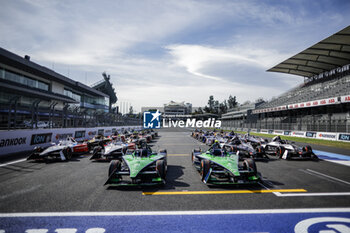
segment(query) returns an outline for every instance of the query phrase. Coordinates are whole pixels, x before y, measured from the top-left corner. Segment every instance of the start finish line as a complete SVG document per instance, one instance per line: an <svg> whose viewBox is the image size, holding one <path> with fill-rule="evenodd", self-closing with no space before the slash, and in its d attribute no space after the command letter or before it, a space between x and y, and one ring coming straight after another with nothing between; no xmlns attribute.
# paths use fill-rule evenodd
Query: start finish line
<svg viewBox="0 0 350 233"><path fill-rule="evenodd" d="M350 232L350 208L332 208L330 209L295 209L261 210L225 211L185 211L163 212L83 212L61 213L44 213L0 214L0 233L20 232L31 233L93 233L116 232L277 232L294 232L298 233L309 232L328 232L326 233Z"/></svg>

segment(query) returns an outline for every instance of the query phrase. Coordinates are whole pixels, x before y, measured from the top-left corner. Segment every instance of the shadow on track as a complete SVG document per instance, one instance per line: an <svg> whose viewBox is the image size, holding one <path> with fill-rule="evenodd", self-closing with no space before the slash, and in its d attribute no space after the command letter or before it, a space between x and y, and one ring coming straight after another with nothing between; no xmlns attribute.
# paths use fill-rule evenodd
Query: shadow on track
<svg viewBox="0 0 350 233"><path fill-rule="evenodd" d="M166 184L162 185L148 186L141 186L143 185L137 186L109 186L108 185L107 190L112 190L133 191L150 191L169 190L174 189L177 187L189 187L190 185L186 183L179 181L181 176L183 176L184 172L183 171L184 167L175 165L168 165L167 175L166 180Z"/></svg>

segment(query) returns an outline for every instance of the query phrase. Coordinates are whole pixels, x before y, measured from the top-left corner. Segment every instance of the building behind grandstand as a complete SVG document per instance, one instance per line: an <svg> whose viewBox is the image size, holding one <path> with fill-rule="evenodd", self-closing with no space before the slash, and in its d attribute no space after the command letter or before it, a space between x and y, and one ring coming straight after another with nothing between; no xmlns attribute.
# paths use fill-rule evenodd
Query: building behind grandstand
<svg viewBox="0 0 350 233"><path fill-rule="evenodd" d="M304 77L304 83L269 101L262 103L257 103L230 110L221 116L223 127L238 128L268 129L273 130L291 130L325 132L350 132L350 25L339 32L325 39L305 50L270 69L267 71L292 74Z"/></svg>

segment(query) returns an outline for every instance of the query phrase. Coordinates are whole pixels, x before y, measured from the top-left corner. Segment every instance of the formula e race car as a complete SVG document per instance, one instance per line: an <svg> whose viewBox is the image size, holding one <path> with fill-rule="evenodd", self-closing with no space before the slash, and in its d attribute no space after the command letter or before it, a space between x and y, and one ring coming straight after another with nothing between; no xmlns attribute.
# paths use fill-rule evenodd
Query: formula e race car
<svg viewBox="0 0 350 233"><path fill-rule="evenodd" d="M111 141L112 141L112 138L105 137L102 135L96 135L95 137L88 141L87 142L87 146L88 144L89 151L93 149L94 147L98 146L102 143L106 144Z"/></svg>
<svg viewBox="0 0 350 233"><path fill-rule="evenodd" d="M251 135L248 133L240 137L241 140L247 142L248 144L248 142L255 148L262 145L267 143L267 140L264 139L253 135Z"/></svg>
<svg viewBox="0 0 350 233"><path fill-rule="evenodd" d="M267 158L265 159L269 159L269 158L266 154L263 146L259 146L253 147L252 143L243 141L238 138L239 137L234 136L233 138L229 140L225 143L220 146L225 150L229 152L237 153L238 151L239 159L241 160L244 158L262 159Z"/></svg>
<svg viewBox="0 0 350 233"><path fill-rule="evenodd" d="M277 136L272 139L272 141L263 146L265 150L265 153L275 155L282 159L287 159L285 160L294 159L307 159L318 160L318 158L313 152L311 146L307 145L302 147L298 146L292 142L290 142L286 140L283 140L279 137L281 136Z"/></svg>
<svg viewBox="0 0 350 233"><path fill-rule="evenodd" d="M44 149L40 147L35 147L34 149L27 159L28 160L45 160L51 158L59 158L63 161L67 160L66 161L70 160L73 154L79 154L88 153L89 151L88 146L86 143L82 143L82 144L75 141L72 137L68 137L66 140L62 140L57 143L58 144L53 143L52 146L48 147L49 148Z"/></svg>
<svg viewBox="0 0 350 233"><path fill-rule="evenodd" d="M260 179L257 173L256 165L253 159L247 158L242 161L239 160L239 156L234 153L230 153L219 148L213 147L204 153L199 150L193 150L192 155L192 162L195 167L200 173L202 181L207 184L250 184L257 183Z"/></svg>
<svg viewBox="0 0 350 233"><path fill-rule="evenodd" d="M120 141L112 141L106 145L105 146L103 142L100 142L100 145L95 147L93 150L92 156L91 156L90 160L103 161L109 161L113 159L117 159L121 160L121 158L126 152L128 148L128 144L126 144Z"/></svg>
<svg viewBox="0 0 350 233"><path fill-rule="evenodd" d="M120 186L127 185L131 186L144 185L154 185L165 184L166 175L167 171L167 151L162 149L159 153L153 152L150 147L146 146L147 147L138 148L133 152L129 154L122 156L122 161L118 160L112 160L109 167L108 175L108 179L105 184Z"/></svg>

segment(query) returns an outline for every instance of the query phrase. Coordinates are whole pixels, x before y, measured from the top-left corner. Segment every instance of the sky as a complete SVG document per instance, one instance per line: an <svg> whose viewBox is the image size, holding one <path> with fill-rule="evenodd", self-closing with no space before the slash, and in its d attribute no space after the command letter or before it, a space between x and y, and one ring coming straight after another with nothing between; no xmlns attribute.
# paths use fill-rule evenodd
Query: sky
<svg viewBox="0 0 350 233"><path fill-rule="evenodd" d="M257 1L211 0L206 1L156 0L125 1L115 0L50 0L0 0L0 47L22 56L29 55L33 61L70 78L89 85L102 79L102 72L109 74L120 102L129 102L136 111L140 111L142 106L162 106L172 100L190 102L194 106L205 106L210 95L221 102L231 95L236 96L239 103L263 98L267 100L277 96L303 82L303 77L265 71L270 68L344 28L350 24L350 1L326 0Z"/></svg>

